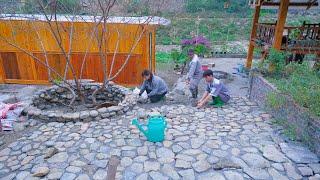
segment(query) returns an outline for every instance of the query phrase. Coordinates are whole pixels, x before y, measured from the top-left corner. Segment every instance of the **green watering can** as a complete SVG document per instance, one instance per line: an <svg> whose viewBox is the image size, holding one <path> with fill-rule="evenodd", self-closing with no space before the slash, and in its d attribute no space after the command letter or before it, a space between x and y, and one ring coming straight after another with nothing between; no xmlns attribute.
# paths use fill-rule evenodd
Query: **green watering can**
<svg viewBox="0 0 320 180"><path fill-rule="evenodd" d="M139 122L137 118L132 120L132 124L136 126L147 138L148 141L153 142L161 142L164 140L165 134L164 134L166 126L167 126L167 122L166 122L164 117L162 116L152 116L148 118L148 123L147 125L143 124L139 124ZM147 129L145 129L143 128L147 127Z"/></svg>

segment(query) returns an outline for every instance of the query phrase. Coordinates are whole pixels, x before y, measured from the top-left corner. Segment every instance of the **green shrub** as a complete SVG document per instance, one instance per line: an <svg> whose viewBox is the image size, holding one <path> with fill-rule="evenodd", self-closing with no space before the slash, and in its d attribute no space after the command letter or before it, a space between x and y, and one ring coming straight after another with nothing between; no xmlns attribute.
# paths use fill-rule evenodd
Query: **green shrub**
<svg viewBox="0 0 320 180"><path fill-rule="evenodd" d="M197 54L202 55L207 54L209 50L208 49L207 47L201 44L197 45L194 47L194 52Z"/></svg>
<svg viewBox="0 0 320 180"><path fill-rule="evenodd" d="M294 40L298 38L301 33L300 29L297 28L297 29L292 30L289 35L289 39L290 39Z"/></svg>
<svg viewBox="0 0 320 180"><path fill-rule="evenodd" d="M171 58L176 64L180 64L185 62L187 60L187 56L186 54L175 49L173 49L170 54Z"/></svg>
<svg viewBox="0 0 320 180"><path fill-rule="evenodd" d="M286 61L288 54L284 52L271 48L267 57L259 66L259 68L261 71L261 72L265 73L269 76L280 76L284 75L285 72L284 72L286 65Z"/></svg>
<svg viewBox="0 0 320 180"><path fill-rule="evenodd" d="M156 62L159 63L166 63L171 61L172 60L170 54L165 52L156 52Z"/></svg>
<svg viewBox="0 0 320 180"><path fill-rule="evenodd" d="M292 63L286 66L286 70L287 76L283 77L273 77L268 79L277 86L279 90L291 96L294 100L296 102L301 106L307 108L309 112L316 116L320 116L320 76L317 72L313 71L307 62L301 63L303 64Z"/></svg>
<svg viewBox="0 0 320 180"><path fill-rule="evenodd" d="M170 37L166 36L167 37L164 37L160 40L162 45L168 45L172 44L172 39Z"/></svg>

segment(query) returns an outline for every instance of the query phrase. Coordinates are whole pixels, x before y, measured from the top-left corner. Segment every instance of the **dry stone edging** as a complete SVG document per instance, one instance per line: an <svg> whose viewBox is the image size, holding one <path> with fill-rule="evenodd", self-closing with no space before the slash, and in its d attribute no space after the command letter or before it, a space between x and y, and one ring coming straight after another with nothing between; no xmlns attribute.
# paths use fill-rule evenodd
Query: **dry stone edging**
<svg viewBox="0 0 320 180"><path fill-rule="evenodd" d="M42 121L49 122L72 122L81 121L86 122L108 118L118 115L121 115L127 112L134 107L137 103L137 96L130 91L126 88L118 85L109 85L106 90L102 95L111 98L112 102L117 103L117 105L108 107L104 107L97 109L91 109L73 112L68 112L66 113L61 110L47 110L51 107L43 107L43 103L48 102L59 103L55 97L50 96L50 93L59 93L63 91L63 88L57 86L53 86L44 90L38 92L33 98L33 103L22 111L27 114L29 118L38 119ZM98 87L99 83L88 83L84 85L84 89L91 90ZM70 100L70 96L66 95L62 97L62 101Z"/></svg>

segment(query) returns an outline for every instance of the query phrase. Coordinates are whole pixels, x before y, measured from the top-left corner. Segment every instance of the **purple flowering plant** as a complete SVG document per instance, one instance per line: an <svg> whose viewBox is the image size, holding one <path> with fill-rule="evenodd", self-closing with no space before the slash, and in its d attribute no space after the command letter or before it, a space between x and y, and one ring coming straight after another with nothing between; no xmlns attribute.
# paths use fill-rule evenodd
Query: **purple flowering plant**
<svg viewBox="0 0 320 180"><path fill-rule="evenodd" d="M196 36L191 39L185 39L181 41L181 43L183 51L187 53L190 49L192 49L199 55L203 55L208 52L209 48L210 48L211 44L209 40L203 36Z"/></svg>
<svg viewBox="0 0 320 180"><path fill-rule="evenodd" d="M211 44L209 40L203 36L196 36L191 39L185 39L181 41L181 45L184 47L190 46L190 45L194 46L199 45L203 45L207 48L210 48Z"/></svg>

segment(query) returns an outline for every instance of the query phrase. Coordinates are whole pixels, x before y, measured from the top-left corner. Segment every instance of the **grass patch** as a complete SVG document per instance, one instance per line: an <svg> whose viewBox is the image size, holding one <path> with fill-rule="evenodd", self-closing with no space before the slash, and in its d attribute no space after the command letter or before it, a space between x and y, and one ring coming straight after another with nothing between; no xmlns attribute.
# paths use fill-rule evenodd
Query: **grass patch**
<svg viewBox="0 0 320 180"><path fill-rule="evenodd" d="M248 13L242 16L238 13L216 12L205 11L205 12L190 13L174 14L169 14L165 17L171 20L171 24L167 26L160 26L157 30L156 36L157 38L157 44L161 45L180 44L181 40L190 38L196 34L204 36L210 40L214 45L218 42L247 41L250 39L250 35L252 22L252 14ZM318 22L319 16L297 16L288 18L288 24L292 26L301 26L303 23L303 21L310 22ZM267 22L274 23L277 19L277 14L274 12L265 11L267 12L262 13L261 22Z"/></svg>
<svg viewBox="0 0 320 180"><path fill-rule="evenodd" d="M286 66L286 59L288 56L288 54L272 49L271 49L269 54L265 61L264 60L262 64L258 64L258 67L265 77L281 91L281 94L290 95L296 103L305 108L312 114L316 116L320 117L320 72L316 70L312 69L309 63L305 61L301 64L297 63L291 63ZM267 103L271 107L276 109L280 108L284 100L280 95L272 94L268 94L267 99Z"/></svg>
<svg viewBox="0 0 320 180"><path fill-rule="evenodd" d="M285 97L280 95L280 94L272 92L273 93L268 93L266 97L266 102L269 107L273 109L279 109L284 105L286 101Z"/></svg>
<svg viewBox="0 0 320 180"><path fill-rule="evenodd" d="M268 78L270 82L276 85L279 90L291 96L294 100L296 102L301 106L305 108L312 114L316 116L320 117L320 74L312 70L308 64L309 63L297 64L289 64L291 65L286 66L286 70L287 76L281 78L279 77Z"/></svg>
<svg viewBox="0 0 320 180"><path fill-rule="evenodd" d="M271 122L275 125L281 126L284 127L283 134L291 140L293 141L297 140L297 138L296 127L294 125L290 124L284 119L275 119Z"/></svg>
<svg viewBox="0 0 320 180"><path fill-rule="evenodd" d="M180 44L182 39L189 39L197 32L202 35L209 39L212 43L216 41L220 41L224 42L231 41L247 40L249 38L250 30L251 19L243 18L200 18L200 20L196 17L167 17L171 20L171 24L168 26L160 26L157 30L157 44L165 45L172 44Z"/></svg>

